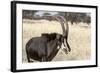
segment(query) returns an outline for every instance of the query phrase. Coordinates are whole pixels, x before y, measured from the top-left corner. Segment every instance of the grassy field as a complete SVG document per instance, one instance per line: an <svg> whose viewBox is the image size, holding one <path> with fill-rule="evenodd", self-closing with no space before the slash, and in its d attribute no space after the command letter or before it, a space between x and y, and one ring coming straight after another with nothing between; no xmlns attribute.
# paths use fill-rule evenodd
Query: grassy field
<svg viewBox="0 0 100 73"><path fill-rule="evenodd" d="M72 50L66 55L64 51L62 50L60 50L52 61L58 61L73 60L83 60L90 59L91 55L91 29L90 25L88 25L84 23L80 23L76 25L77 24L71 25L69 22L69 32L68 41L70 45ZM39 20L38 20L23 20L23 43L22 56L22 60L25 64L27 61L25 47L26 44L30 38L34 37L41 36L41 33L48 33L53 32L62 33L62 29L60 24L56 21Z"/></svg>

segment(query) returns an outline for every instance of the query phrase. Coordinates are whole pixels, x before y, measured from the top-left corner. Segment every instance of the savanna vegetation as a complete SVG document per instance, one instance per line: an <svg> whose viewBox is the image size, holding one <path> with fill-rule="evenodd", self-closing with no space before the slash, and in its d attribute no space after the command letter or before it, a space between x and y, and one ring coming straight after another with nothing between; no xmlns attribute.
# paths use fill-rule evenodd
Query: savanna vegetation
<svg viewBox="0 0 100 73"><path fill-rule="evenodd" d="M23 10L23 18L22 16L23 20L23 43L22 56L22 60L25 64L27 61L25 49L25 46L29 39L33 37L36 37L41 35L41 33L48 33L53 32L62 33L62 30L59 22L54 19L50 17L47 16L60 15L65 17L65 18L68 22L69 27L69 31L68 40L72 50L71 51L71 52L66 55L63 51L64 50L60 50L57 54L53 60L54 61L59 61L76 60L86 60L91 58L91 48L92 50L91 45L91 15L90 13L86 13L72 12L58 12L42 11L27 10Z"/></svg>

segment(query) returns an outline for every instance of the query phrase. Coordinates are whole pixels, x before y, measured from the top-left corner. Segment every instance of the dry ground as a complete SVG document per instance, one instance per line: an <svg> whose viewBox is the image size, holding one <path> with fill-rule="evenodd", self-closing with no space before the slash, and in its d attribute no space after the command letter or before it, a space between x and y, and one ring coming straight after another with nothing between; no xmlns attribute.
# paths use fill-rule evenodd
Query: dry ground
<svg viewBox="0 0 100 73"><path fill-rule="evenodd" d="M51 61L57 61L72 60L83 60L90 59L91 53L91 44L90 46L91 42L91 29L90 25L88 25L84 23L80 23L76 25L77 24L71 25L69 22L69 33L68 40L70 45L72 49L71 52L66 55L64 52L65 51L60 50L57 54L56 57ZM56 21L39 20L38 20L23 20L23 43L22 56L22 60L23 62L27 62L25 47L26 44L30 38L40 36L42 32L43 33L47 33L46 32L48 33L53 32L62 33L62 29L60 24Z"/></svg>

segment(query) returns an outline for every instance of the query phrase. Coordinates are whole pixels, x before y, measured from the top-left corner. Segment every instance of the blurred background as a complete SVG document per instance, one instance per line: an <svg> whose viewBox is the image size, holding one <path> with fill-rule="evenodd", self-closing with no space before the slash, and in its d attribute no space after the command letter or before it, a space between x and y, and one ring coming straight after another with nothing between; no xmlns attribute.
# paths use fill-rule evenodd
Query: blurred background
<svg viewBox="0 0 100 73"><path fill-rule="evenodd" d="M60 50L52 61L65 61L69 60L67 61L76 60L85 60L90 59L91 55L91 15L90 13L86 13L72 12L62 12L48 11L44 11L28 10L23 10L22 14L23 16L23 22L22 20L23 26L23 46L22 53L23 55L22 60L25 64L27 61L25 47L26 43L33 37L41 36L42 33L58 33L62 34L62 28L60 23L51 16L58 15L60 15L64 17L66 20L68 24L69 28L68 41L70 45L72 50L67 54L62 50Z"/></svg>
<svg viewBox="0 0 100 73"><path fill-rule="evenodd" d="M54 12L50 11L52 12L48 11L42 11L28 10L23 10L23 19L38 19L39 20L40 19L53 20L52 18L48 17L47 18L44 16L51 16L56 15L60 15L64 16L66 20L71 22L73 24L74 23L83 22L88 24L91 23L91 14L90 13L86 13L72 12Z"/></svg>

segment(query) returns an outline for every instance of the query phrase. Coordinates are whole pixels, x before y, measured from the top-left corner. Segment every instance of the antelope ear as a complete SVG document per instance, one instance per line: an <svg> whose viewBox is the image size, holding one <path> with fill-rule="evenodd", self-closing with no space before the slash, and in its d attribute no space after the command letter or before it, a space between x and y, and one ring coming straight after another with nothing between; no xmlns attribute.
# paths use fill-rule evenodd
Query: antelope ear
<svg viewBox="0 0 100 73"><path fill-rule="evenodd" d="M58 34L56 36L57 39L60 39L61 36Z"/></svg>

